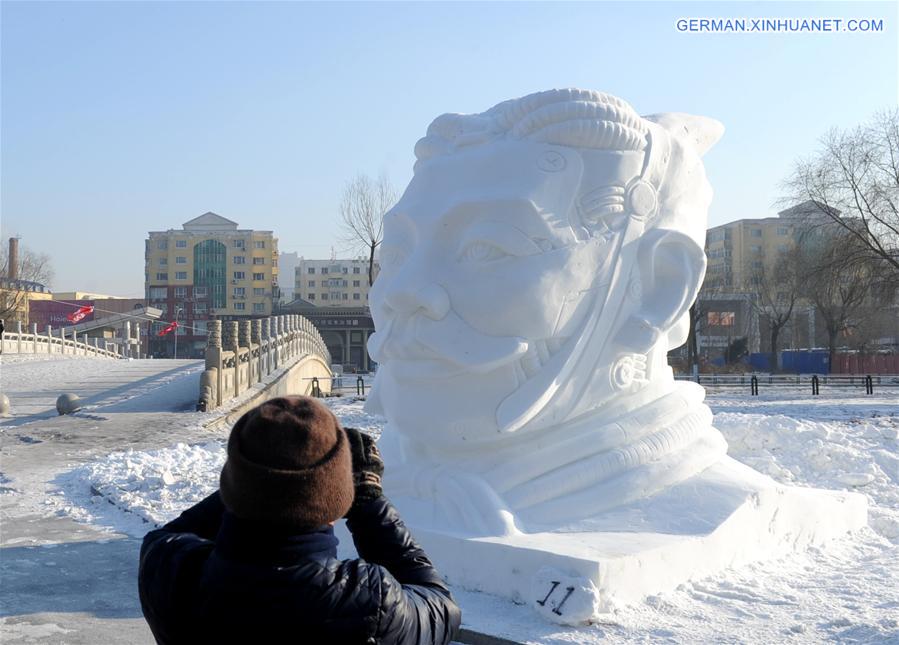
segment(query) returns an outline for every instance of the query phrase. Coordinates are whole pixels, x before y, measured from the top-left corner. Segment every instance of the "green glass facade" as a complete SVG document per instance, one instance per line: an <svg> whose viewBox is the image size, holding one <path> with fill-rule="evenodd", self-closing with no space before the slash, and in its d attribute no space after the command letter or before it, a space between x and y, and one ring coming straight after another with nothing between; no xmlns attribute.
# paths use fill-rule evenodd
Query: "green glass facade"
<svg viewBox="0 0 899 645"><path fill-rule="evenodd" d="M227 249L223 243L213 240L205 240L193 246L194 259L194 287L203 286L207 287L210 300L210 307L217 309L226 307L227 287Z"/></svg>

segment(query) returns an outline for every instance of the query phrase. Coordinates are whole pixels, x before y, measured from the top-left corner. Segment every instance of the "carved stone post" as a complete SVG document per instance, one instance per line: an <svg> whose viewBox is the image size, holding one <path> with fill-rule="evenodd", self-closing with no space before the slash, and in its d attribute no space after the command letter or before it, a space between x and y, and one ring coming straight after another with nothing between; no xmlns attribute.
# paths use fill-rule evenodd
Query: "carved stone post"
<svg viewBox="0 0 899 645"><path fill-rule="evenodd" d="M37 324L32 322L32 353L38 353L38 337Z"/></svg>
<svg viewBox="0 0 899 645"><path fill-rule="evenodd" d="M237 368L238 364L239 349L238 342L238 323L235 321L224 321L223 326L222 339L224 351L228 351L233 352L234 356L233 381L234 385L233 390L233 396L239 395L239 381Z"/></svg>
<svg viewBox="0 0 899 645"><path fill-rule="evenodd" d="M271 320L269 316L260 320L261 327L260 338L261 336L260 356L264 357L265 369L265 373L269 374L271 370Z"/></svg>
<svg viewBox="0 0 899 645"><path fill-rule="evenodd" d="M22 353L22 321L16 321L17 339L17 353L20 354Z"/></svg>
<svg viewBox="0 0 899 645"><path fill-rule="evenodd" d="M52 325L48 324L46 329L47 341L48 348L46 353L52 353L52 343L53 339L52 330Z"/></svg>
<svg viewBox="0 0 899 645"><path fill-rule="evenodd" d="M207 323L207 333L206 370L216 370L215 379L215 406L221 405L223 401L222 354L222 322L219 320L212 320Z"/></svg>
<svg viewBox="0 0 899 645"><path fill-rule="evenodd" d="M263 358L261 333L262 331L262 319L253 319L251 322L251 342L256 349L256 359L254 362L255 376L254 380L257 382L261 381L263 373L262 366L262 362Z"/></svg>
<svg viewBox="0 0 899 645"><path fill-rule="evenodd" d="M140 359L141 357L142 344L141 339L141 327L140 323L135 323L134 332L137 342L136 346L136 350L137 358Z"/></svg>
<svg viewBox="0 0 899 645"><path fill-rule="evenodd" d="M131 333L131 321L126 320L124 324L124 339L126 344L125 347L125 352L126 356L130 358L132 354Z"/></svg>

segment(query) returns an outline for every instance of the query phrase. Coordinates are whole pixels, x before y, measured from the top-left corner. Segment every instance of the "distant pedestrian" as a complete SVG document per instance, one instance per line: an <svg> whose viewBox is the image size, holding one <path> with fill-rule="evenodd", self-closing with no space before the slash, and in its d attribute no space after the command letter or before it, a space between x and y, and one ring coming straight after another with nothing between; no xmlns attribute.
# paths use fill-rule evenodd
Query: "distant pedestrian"
<svg viewBox="0 0 899 645"><path fill-rule="evenodd" d="M309 397L275 398L246 413L235 425L229 437L227 456L217 491L163 527L146 534L141 551L139 585L142 609L158 643L223 643L446 644L454 638L462 616L441 578L380 489L384 466L373 439L355 429L343 429L328 407ZM338 561L333 524L344 515L361 559Z"/></svg>
<svg viewBox="0 0 899 645"><path fill-rule="evenodd" d="M3 341L3 334L5 330L4 320L0 319L0 354L2 354L3 348L2 339Z"/></svg>

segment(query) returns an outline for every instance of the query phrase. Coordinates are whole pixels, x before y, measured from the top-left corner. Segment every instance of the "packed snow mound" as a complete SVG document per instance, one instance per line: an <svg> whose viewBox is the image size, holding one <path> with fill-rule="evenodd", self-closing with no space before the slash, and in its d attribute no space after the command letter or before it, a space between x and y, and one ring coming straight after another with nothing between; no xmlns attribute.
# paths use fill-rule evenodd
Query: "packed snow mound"
<svg viewBox="0 0 899 645"><path fill-rule="evenodd" d="M716 415L713 423L726 435L732 456L786 484L856 491L868 496L870 527L846 538L779 560L756 563L683 585L673 592L650 596L645 602L619 609L604 623L582 628L563 628L546 622L529 608L484 594L454 588L453 593L465 610L466 626L506 638L528 643L733 642L770 642L815 643L825 641L876 643L899 642L899 587L889 583L899 578L899 456L896 433L899 424L899 399L895 395L852 399L849 392L811 402L803 391L791 399L786 391L752 399L729 392L711 393L708 401ZM172 518L216 489L225 454L223 439L196 445L178 444L162 450L117 453L59 476L60 495L47 502L58 512L137 536ZM363 412L361 400L345 397L327 401L343 424L378 434L385 420Z"/></svg>
<svg viewBox="0 0 899 645"><path fill-rule="evenodd" d="M879 416L845 422L798 419L786 416L723 412L715 415L714 424L726 437L731 456L784 484L860 492L867 495L869 502L869 525L883 536L899 542L899 454L897 450L897 433L899 417Z"/></svg>

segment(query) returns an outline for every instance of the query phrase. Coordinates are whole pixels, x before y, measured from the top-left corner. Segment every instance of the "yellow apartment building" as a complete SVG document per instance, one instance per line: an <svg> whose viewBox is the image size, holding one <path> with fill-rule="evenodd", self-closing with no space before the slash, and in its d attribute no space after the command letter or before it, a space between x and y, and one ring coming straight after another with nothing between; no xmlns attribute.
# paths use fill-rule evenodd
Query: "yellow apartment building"
<svg viewBox="0 0 899 645"><path fill-rule="evenodd" d="M208 320L237 320L270 316L278 299L278 241L273 232L240 229L238 223L210 211L183 224L181 229L151 232L146 242L145 263L146 297L149 305L163 310L163 321L179 321L179 357L202 357ZM155 326L150 336L150 353L158 357L173 355L173 347L168 337L157 337Z"/></svg>

